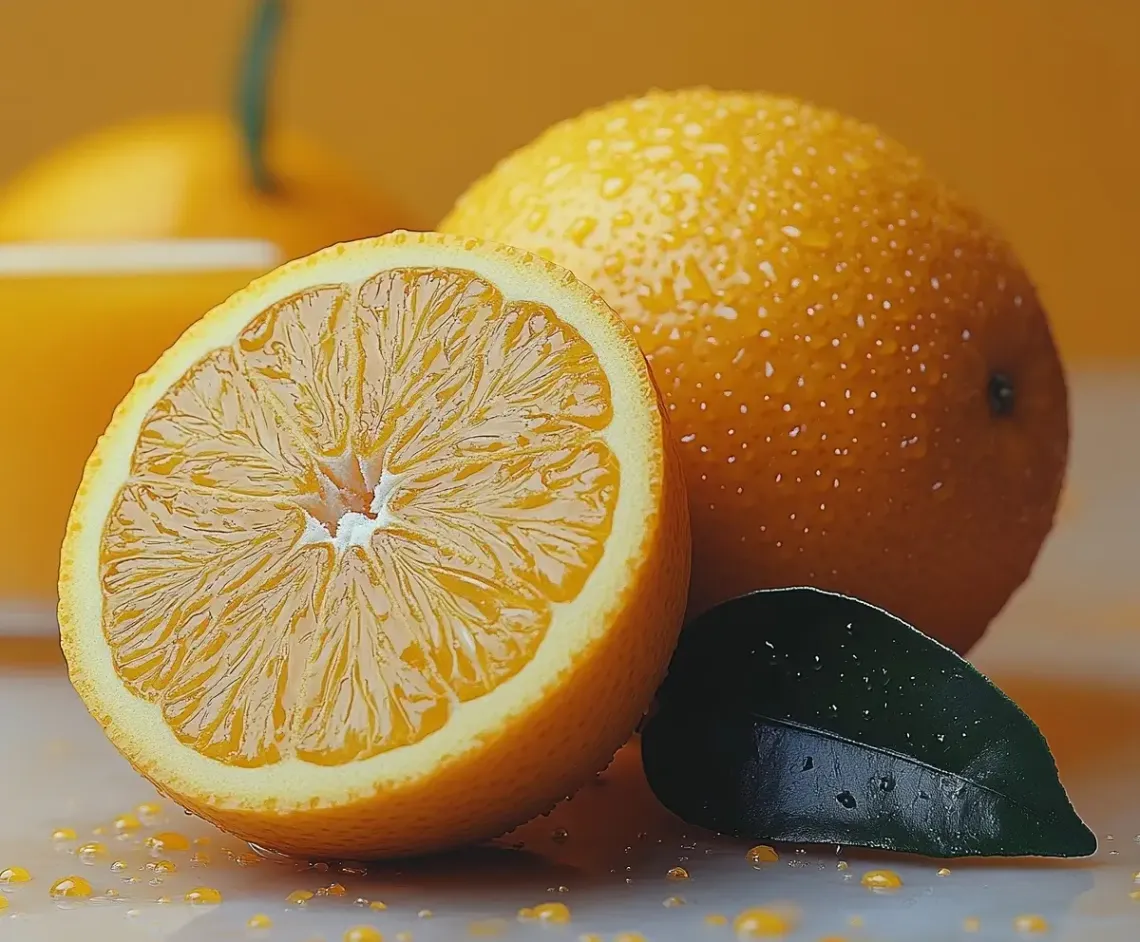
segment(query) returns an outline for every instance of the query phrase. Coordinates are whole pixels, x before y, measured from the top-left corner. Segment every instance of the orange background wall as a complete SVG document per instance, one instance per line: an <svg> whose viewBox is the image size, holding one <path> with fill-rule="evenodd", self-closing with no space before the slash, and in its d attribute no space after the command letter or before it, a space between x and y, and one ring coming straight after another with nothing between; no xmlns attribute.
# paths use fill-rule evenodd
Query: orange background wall
<svg viewBox="0 0 1140 942"><path fill-rule="evenodd" d="M702 84L790 92L868 119L915 148L1002 226L1039 282L1067 351L1140 351L1140 311L1135 292L1140 225L1140 4L1130 0L858 0L294 0L280 61L277 114L333 145L375 181L400 196L425 226L437 220L468 180L551 122L599 102L648 88ZM0 178L68 137L124 118L173 110L227 108L231 71L249 6L237 0L0 0Z"/></svg>

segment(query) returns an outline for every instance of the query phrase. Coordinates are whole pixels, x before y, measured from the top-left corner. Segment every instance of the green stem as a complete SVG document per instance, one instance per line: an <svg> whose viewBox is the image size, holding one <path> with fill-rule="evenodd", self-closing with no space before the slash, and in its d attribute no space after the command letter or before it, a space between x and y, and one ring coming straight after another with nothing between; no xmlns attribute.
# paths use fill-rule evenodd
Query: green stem
<svg viewBox="0 0 1140 942"><path fill-rule="evenodd" d="M273 59L284 14L284 0L257 0L241 60L237 91L237 116L243 139L251 178L255 188L264 193L272 192L276 186L266 164L265 147L268 96Z"/></svg>

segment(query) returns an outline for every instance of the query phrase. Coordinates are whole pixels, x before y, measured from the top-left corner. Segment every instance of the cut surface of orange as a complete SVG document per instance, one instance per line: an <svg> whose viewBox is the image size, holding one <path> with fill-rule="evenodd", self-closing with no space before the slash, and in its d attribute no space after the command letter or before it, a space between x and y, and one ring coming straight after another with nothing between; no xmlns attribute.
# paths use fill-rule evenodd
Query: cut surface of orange
<svg viewBox="0 0 1140 942"><path fill-rule="evenodd" d="M500 833L549 807L605 764L631 731L660 679L679 628L688 582L688 526L683 488L656 390L635 341L608 307L567 271L515 249L431 234L400 234L327 249L255 281L193 327L135 384L90 459L72 513L61 565L60 625L73 683L120 751L163 791L196 813L258 844L292 853L359 856L415 853Z"/></svg>

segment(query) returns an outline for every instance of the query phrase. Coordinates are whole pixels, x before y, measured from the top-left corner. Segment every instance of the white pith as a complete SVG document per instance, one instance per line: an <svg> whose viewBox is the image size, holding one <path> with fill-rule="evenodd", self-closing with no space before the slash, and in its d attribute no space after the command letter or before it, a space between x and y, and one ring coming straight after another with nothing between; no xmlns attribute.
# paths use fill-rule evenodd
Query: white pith
<svg viewBox="0 0 1140 942"><path fill-rule="evenodd" d="M339 554L351 547L368 547L372 537L377 531L390 526L396 518L389 508L389 503L399 484L407 476L392 472L385 468L374 490L368 514L351 511L346 512L338 519L334 532L330 533L327 527L306 511L305 516L306 527L299 544L301 546L318 543L331 543Z"/></svg>

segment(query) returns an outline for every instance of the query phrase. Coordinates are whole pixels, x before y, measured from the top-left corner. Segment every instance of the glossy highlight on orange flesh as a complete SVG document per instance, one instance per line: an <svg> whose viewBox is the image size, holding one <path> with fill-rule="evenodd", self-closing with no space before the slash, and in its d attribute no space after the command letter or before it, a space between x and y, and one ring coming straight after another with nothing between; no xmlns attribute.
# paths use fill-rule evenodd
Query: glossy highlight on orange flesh
<svg viewBox="0 0 1140 942"><path fill-rule="evenodd" d="M134 694L159 705L174 735L197 752L228 764L255 767L294 757L327 766L349 763L420 740L445 724L457 704L491 692L530 661L547 628L552 604L574 599L600 558L610 526L621 470L601 435L611 420L610 389L590 347L548 307L534 302L507 302L492 284L462 269L383 271L356 289L329 283L292 295L256 317L233 343L203 358L151 408L102 539L103 628L119 675Z"/></svg>

